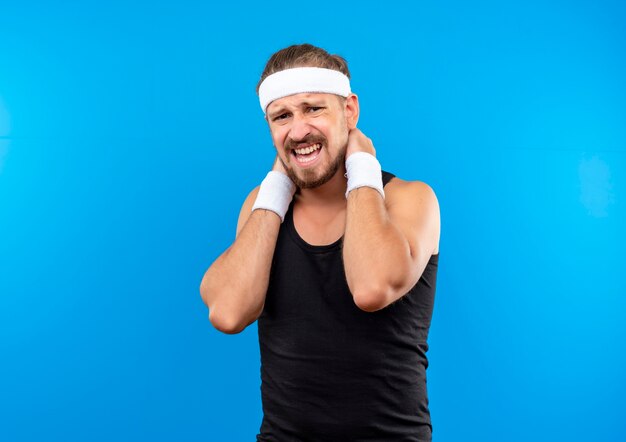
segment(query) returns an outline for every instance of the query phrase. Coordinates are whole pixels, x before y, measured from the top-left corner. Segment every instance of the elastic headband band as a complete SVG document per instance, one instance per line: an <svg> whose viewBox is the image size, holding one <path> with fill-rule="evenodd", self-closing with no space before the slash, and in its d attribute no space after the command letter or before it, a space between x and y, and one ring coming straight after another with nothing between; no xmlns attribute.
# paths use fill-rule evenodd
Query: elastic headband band
<svg viewBox="0 0 626 442"><path fill-rule="evenodd" d="M330 69L313 67L301 67L297 68L287 69L270 75L264 79L259 88L259 97L261 108L265 114L268 105L274 100L299 93L329 93L346 97L351 93L350 84L348 77L342 73L338 71Z"/></svg>

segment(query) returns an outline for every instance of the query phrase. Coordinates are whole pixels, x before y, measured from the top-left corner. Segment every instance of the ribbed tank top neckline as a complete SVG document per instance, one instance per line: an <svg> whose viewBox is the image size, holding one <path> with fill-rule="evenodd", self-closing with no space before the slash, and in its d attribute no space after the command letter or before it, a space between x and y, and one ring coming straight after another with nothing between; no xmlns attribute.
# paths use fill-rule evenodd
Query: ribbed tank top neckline
<svg viewBox="0 0 626 442"><path fill-rule="evenodd" d="M295 224L293 220L293 209L295 198L291 202L285 217L284 222L291 238L296 244L305 250L314 253L324 253L336 250L341 248L343 242L344 234L339 239L332 243L323 245L314 245L307 242L300 236L295 227ZM382 170L383 188L396 175Z"/></svg>

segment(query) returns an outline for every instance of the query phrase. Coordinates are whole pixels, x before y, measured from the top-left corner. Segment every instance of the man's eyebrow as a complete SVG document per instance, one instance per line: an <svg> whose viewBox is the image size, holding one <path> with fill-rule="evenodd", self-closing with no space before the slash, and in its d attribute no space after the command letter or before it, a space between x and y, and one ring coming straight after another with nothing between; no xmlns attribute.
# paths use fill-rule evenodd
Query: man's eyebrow
<svg viewBox="0 0 626 442"><path fill-rule="evenodd" d="M320 107L324 105L324 104L323 100L313 100L311 101L306 101L301 103L300 106L303 107Z"/></svg>
<svg viewBox="0 0 626 442"><path fill-rule="evenodd" d="M298 107L304 108L305 107L322 107L325 105L323 100L311 100L309 101L304 101L298 104ZM277 108L279 109L268 112L269 118L273 119L281 114L290 111L284 107Z"/></svg>
<svg viewBox="0 0 626 442"><path fill-rule="evenodd" d="M270 119L272 119L280 115L285 112L287 112L287 109L283 107L281 107L276 110L274 110L270 112L268 112Z"/></svg>

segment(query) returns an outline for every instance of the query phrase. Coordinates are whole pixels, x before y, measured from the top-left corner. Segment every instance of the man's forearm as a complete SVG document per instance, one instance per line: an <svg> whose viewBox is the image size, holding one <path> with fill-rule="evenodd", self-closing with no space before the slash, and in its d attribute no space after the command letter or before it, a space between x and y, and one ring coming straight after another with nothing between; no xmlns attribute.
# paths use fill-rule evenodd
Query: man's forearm
<svg viewBox="0 0 626 442"><path fill-rule="evenodd" d="M344 266L349 287L358 306L365 310L374 311L383 308L396 298L397 292L405 285L411 264L411 254L409 244L399 230L390 220L382 197L376 190L368 187L361 187L350 192L348 196L346 227L344 236L343 253Z"/></svg>
<svg viewBox="0 0 626 442"><path fill-rule="evenodd" d="M262 311L269 282L270 269L281 221L275 213L265 210L254 210L234 242L211 266L206 272L201 285L202 296L210 311L210 320L215 327L227 333L237 333L255 320Z"/></svg>

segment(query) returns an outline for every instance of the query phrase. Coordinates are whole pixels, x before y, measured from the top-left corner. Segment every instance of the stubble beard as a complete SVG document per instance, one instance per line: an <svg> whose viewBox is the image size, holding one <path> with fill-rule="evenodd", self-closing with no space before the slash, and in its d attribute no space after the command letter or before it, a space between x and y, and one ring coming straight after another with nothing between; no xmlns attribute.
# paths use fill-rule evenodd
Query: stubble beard
<svg viewBox="0 0 626 442"><path fill-rule="evenodd" d="M302 179L297 175L292 166L288 166L284 164L287 174L297 187L301 189L312 189L320 186L331 180L345 162L347 147L347 140L339 152L337 156L323 173L318 178L314 171L306 169L302 170L303 174ZM322 149L328 149L328 144L325 138L323 140L319 139L310 141L313 143L322 142ZM291 155L291 148L288 152L288 155ZM291 156L289 158L291 163L292 158Z"/></svg>

